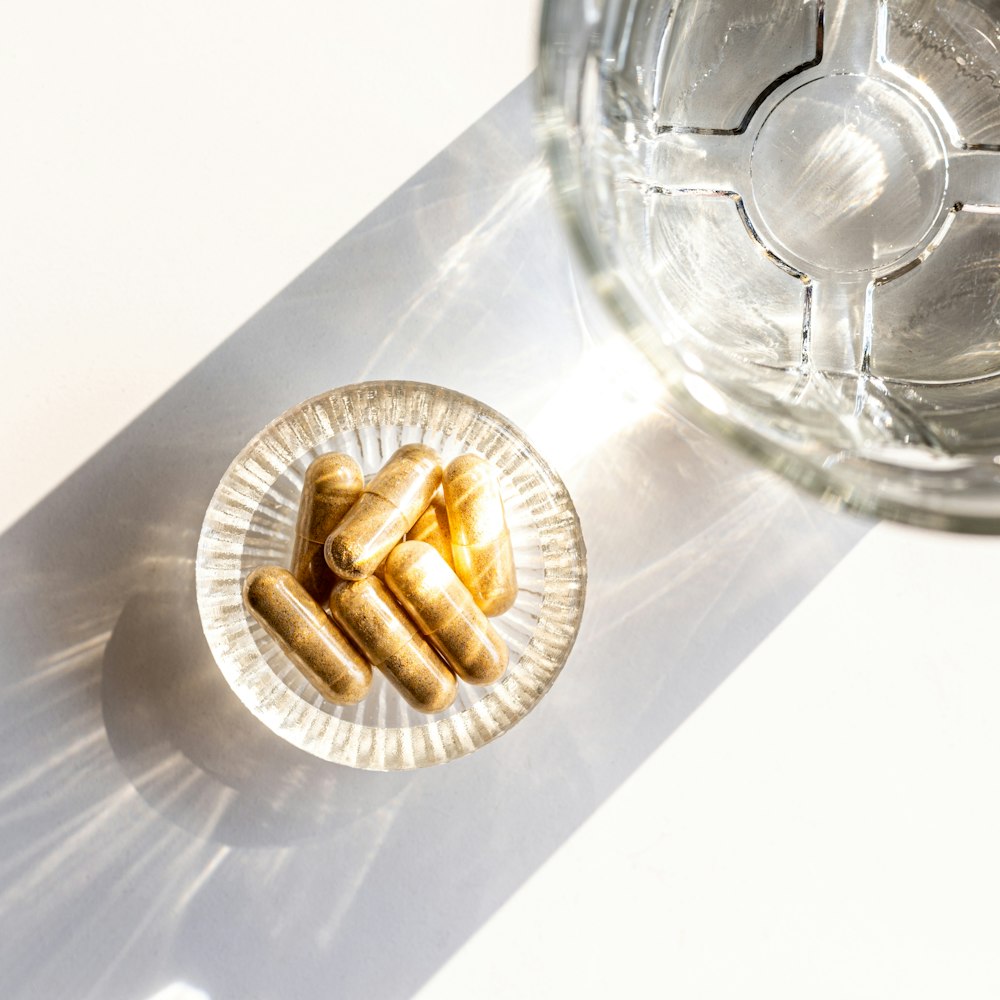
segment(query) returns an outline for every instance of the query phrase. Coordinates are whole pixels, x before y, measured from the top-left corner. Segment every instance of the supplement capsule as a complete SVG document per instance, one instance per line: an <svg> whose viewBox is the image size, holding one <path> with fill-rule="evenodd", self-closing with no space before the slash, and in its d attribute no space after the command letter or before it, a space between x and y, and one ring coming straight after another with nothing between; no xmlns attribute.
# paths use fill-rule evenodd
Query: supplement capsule
<svg viewBox="0 0 1000 1000"><path fill-rule="evenodd" d="M330 610L335 619L357 644L374 666L381 670L406 701L415 709L428 713L440 712L449 707L455 699L457 688L455 676L427 644L381 582L371 576L358 581L337 583L330 594Z"/></svg>
<svg viewBox="0 0 1000 1000"><path fill-rule="evenodd" d="M305 676L311 685L328 701L343 705L356 703L366 695L371 683L371 668L288 570L277 566L263 566L252 571L245 582L243 593L245 604L255 618L274 639Z"/></svg>
<svg viewBox="0 0 1000 1000"><path fill-rule="evenodd" d="M443 487L452 539L452 551L455 570L480 609L489 617L502 614L514 604L517 594L517 584L512 545L505 517L499 484L491 464L479 456L467 454L455 458L444 472Z"/></svg>
<svg viewBox="0 0 1000 1000"><path fill-rule="evenodd" d="M425 542L407 540L395 547L386 562L385 577L389 588L429 642L464 681L476 685L491 684L503 676L508 660L507 647L459 579L434 548Z"/></svg>
<svg viewBox="0 0 1000 1000"><path fill-rule="evenodd" d="M375 475L353 507L325 541L325 560L333 572L344 579L357 580L369 576L421 515L440 484L441 470L439 459L434 450L422 444L409 444L398 449L383 468Z"/></svg>
<svg viewBox="0 0 1000 1000"><path fill-rule="evenodd" d="M320 456L311 463L306 472L300 502L291 565L292 573L312 597L321 603L325 601L335 581L334 575L326 563L323 550L326 539L361 495L364 488L364 479L360 467L350 456L335 453Z"/></svg>
<svg viewBox="0 0 1000 1000"><path fill-rule="evenodd" d="M443 490L439 489L435 492L428 506L406 535L406 540L422 541L431 545L442 557L450 567L454 568L451 546L451 536Z"/></svg>

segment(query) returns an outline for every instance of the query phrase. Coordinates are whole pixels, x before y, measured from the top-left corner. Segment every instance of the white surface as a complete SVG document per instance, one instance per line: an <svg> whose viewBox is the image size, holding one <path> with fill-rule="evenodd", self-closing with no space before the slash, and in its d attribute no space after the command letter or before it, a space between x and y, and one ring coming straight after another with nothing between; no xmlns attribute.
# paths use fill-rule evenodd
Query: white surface
<svg viewBox="0 0 1000 1000"><path fill-rule="evenodd" d="M7 152L0 160L0 187L5 203L1 233L4 362L0 375L0 465L23 473L9 478L0 498L0 531L11 523L221 341L401 183L526 76L534 65L537 0L469 4L460 0L389 0L383 3L292 2L140 4L102 0L96 4L24 4L8 7L4 21L9 44L0 65L0 120Z"/></svg>
<svg viewBox="0 0 1000 1000"><path fill-rule="evenodd" d="M881 526L870 533L707 700L470 941L419 995L430 1000L464 997L477 969L492 968L495 996L642 996L697 998L749 997L823 1000L956 997L989 999L1000 995L1000 855L1000 801L995 763L1000 757L1000 670L986 643L1000 591L1000 544ZM494 961L499 946L519 959L507 965Z"/></svg>
<svg viewBox="0 0 1000 1000"><path fill-rule="evenodd" d="M992 998L1000 993L998 750L1000 694L994 636L1000 573L999 543L879 527L873 530L598 810L506 901L425 987L427 997L478 997L657 994L685 997ZM33 505L369 210L525 75L533 59L535 2L398 2L389 4L20 6L6 20L11 49L0 67L8 155L2 161L5 364L0 373L3 467L22 469L2 494L0 531ZM14 856L16 893L0 898L0 923L59 926L62 900L96 877L109 885L106 905L136 926L125 942L101 940L104 915L71 934L74 946L108 960L112 980L143 942L158 996L209 996L210 971L240 989L240 941L205 940L218 965L183 962L185 940L258 908L273 872L294 873L289 899L311 914L317 891L341 891L318 935L327 945L364 901L292 866L297 855L330 839L378 832L352 892L373 875L419 901L411 872L382 872L378 859L407 793L364 810L354 826L329 832L302 810L256 827L246 795L223 789L241 808L222 847L210 839L217 816L198 817L193 834L178 821L171 767L135 782L156 812L129 785L92 803L72 768L117 789L121 763L104 751L109 699L84 718L72 745L4 780L3 799L40 785L46 793L2 817L7 831L43 812L59 794L80 796L80 819L54 831L52 842ZM48 666L45 684L121 631L120 608L100 609L104 631ZM532 743L530 725L564 725L568 740L579 735L559 711L573 700L569 677L565 693L503 747L514 758ZM560 439L561 405L538 417L538 440L572 466L579 439ZM664 572L683 581L688 562L713 558L714 516ZM577 372L588 401L605 363L585 355ZM122 879L100 848L118 836L128 868ZM274 934L295 938L294 905L275 916ZM142 714L118 727L145 753ZM441 777L434 807L462 818ZM163 604L126 619L140 635ZM143 565L145 578L168 579L172 563ZM194 790L214 789L212 767L195 774ZM83 684L101 686L99 662ZM174 901L171 879L191 886ZM232 762L209 757L225 777ZM304 973L297 996L317 984ZM726 606L708 608L724 625ZM176 753L176 774L192 770Z"/></svg>

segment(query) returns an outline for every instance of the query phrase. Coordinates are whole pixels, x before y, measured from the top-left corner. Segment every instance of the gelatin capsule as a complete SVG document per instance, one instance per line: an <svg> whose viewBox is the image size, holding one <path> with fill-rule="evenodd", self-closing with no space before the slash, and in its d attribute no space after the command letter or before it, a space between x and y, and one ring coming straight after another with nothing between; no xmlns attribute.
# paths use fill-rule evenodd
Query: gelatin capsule
<svg viewBox="0 0 1000 1000"><path fill-rule="evenodd" d="M383 468L373 478L355 504L327 539L324 550L326 562L335 574L345 579L356 580L369 576L413 525L426 507L441 481L440 461L434 450L422 444L409 444L398 449Z"/></svg>
<svg viewBox="0 0 1000 1000"><path fill-rule="evenodd" d="M438 488L425 510L407 533L406 540L422 541L431 545L442 557L450 567L454 568L451 546L451 535L443 490Z"/></svg>
<svg viewBox="0 0 1000 1000"><path fill-rule="evenodd" d="M419 634L416 628L381 582L372 576L361 580L336 584L330 595L330 613L364 653L372 664L382 672L410 705L421 712L432 713L443 711L453 703L457 689L455 676Z"/></svg>
<svg viewBox="0 0 1000 1000"><path fill-rule="evenodd" d="M386 584L427 639L459 677L471 684L491 684L502 676L507 666L508 652L505 644L454 572L432 546L424 542L407 540L394 548L386 562Z"/></svg>
<svg viewBox="0 0 1000 1000"><path fill-rule="evenodd" d="M311 685L328 701L343 705L356 703L365 696L370 686L372 674L370 666L289 571L279 566L263 566L252 571L245 582L243 593L245 604L252 614L305 676Z"/></svg>
<svg viewBox="0 0 1000 1000"><path fill-rule="evenodd" d="M334 453L319 456L310 465L305 474L298 515L291 565L292 573L312 597L321 603L325 601L335 581L334 575L326 563L323 550L326 539L362 494L364 487L364 480L360 467L350 456Z"/></svg>
<svg viewBox="0 0 1000 1000"><path fill-rule="evenodd" d="M512 545L505 517L502 496L494 469L488 461L476 455L466 454L455 458L444 471L443 486L450 528L455 571L485 615L492 617L504 613L514 604L517 594L517 584Z"/></svg>

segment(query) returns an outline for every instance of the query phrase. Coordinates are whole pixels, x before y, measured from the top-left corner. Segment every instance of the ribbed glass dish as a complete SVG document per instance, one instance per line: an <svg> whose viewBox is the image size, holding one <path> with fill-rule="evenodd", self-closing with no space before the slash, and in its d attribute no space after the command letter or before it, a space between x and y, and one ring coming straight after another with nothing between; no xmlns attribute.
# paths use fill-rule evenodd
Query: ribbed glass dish
<svg viewBox="0 0 1000 1000"><path fill-rule="evenodd" d="M370 770L405 770L446 762L470 753L499 736L524 717L550 688L573 647L583 609L586 585L586 553L578 518L564 485L518 429L497 412L467 396L430 384L394 381L361 383L333 390L286 411L251 440L226 471L207 509L200 537L196 565L197 600L207 641L226 680L252 713L282 738L320 758ZM514 548L519 588L514 608L492 621L511 651L508 670L500 682L484 688L459 683L458 698L448 711L429 717L411 709L376 670L367 698L353 707L326 703L244 608L241 587L252 568L267 564L288 565L303 474L317 454L342 451L358 461L367 478L375 473L400 445L421 441L437 449L444 463L462 452L475 452L490 460L498 472Z"/></svg>

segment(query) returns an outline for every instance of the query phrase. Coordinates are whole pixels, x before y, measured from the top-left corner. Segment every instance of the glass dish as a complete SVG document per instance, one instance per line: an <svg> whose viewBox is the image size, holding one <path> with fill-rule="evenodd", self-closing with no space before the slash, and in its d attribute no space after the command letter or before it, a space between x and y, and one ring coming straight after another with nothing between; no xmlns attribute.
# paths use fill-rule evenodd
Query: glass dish
<svg viewBox="0 0 1000 1000"><path fill-rule="evenodd" d="M539 83L541 129L566 218L597 289L664 378L674 405L694 421L804 486L860 510L928 526L996 533L1000 527L1000 4L984 0L548 0L543 5Z"/></svg>
<svg viewBox="0 0 1000 1000"><path fill-rule="evenodd" d="M226 680L252 713L282 738L321 758L355 767L374 770L406 770L450 761L476 750L520 721L548 691L573 647L583 609L586 583L585 547L576 512L564 485L517 428L495 411L464 395L433 385L399 381L362 383L337 389L306 401L282 414L249 442L224 475L207 510L200 537L196 565L197 600L207 641ZM370 478L401 444L420 441L437 449L444 462L463 452L476 452L492 462L499 476L515 554L519 591L514 607L492 622L509 646L510 663L502 680L485 688L460 683L456 701L448 711L429 717L413 711L376 670L368 696L357 706L337 706L323 701L243 606L242 587L248 573L260 564L289 564L303 471L318 454L335 451L352 455Z"/></svg>

